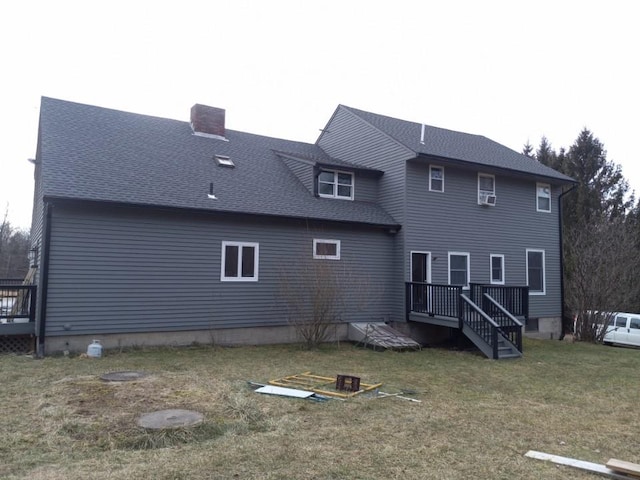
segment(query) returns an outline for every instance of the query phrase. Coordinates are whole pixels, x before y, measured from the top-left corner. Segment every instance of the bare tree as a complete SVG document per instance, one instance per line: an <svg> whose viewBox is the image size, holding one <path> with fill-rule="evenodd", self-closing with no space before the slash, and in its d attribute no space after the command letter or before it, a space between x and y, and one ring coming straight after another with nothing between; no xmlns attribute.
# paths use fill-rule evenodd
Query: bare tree
<svg viewBox="0 0 640 480"><path fill-rule="evenodd" d="M626 311L635 303L638 294L637 279L640 272L640 262L634 230L630 224L620 219L613 220L601 216L582 228L571 230L566 237L565 254L570 267L567 277L567 305L575 316L575 333L578 340L601 342L615 312Z"/></svg>
<svg viewBox="0 0 640 480"><path fill-rule="evenodd" d="M360 271L342 261L338 262L330 260L314 259L302 254L298 256L298 260L283 268L280 274L279 297L286 311L288 322L293 326L306 348L312 349L327 341L333 328L349 314L366 311L374 311L383 293L381 286L372 282L370 275Z"/></svg>
<svg viewBox="0 0 640 480"><path fill-rule="evenodd" d="M7 206L0 228L0 278L21 278L25 277L29 267L28 263L29 237L28 233L13 227L8 219L8 215L9 211Z"/></svg>

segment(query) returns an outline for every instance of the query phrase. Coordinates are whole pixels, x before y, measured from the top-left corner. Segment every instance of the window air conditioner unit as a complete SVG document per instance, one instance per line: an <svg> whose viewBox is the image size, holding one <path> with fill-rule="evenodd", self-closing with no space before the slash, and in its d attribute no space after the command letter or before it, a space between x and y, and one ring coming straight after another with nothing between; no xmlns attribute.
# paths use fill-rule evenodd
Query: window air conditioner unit
<svg viewBox="0 0 640 480"><path fill-rule="evenodd" d="M495 206L496 204L496 195L487 194L481 196L481 204L484 205Z"/></svg>

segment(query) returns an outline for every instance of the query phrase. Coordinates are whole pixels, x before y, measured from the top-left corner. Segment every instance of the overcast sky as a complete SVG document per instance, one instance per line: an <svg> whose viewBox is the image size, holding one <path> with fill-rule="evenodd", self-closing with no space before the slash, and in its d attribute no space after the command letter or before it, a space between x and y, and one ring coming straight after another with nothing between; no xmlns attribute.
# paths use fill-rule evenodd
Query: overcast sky
<svg viewBox="0 0 640 480"><path fill-rule="evenodd" d="M569 147L586 126L605 144L608 159L618 163L634 189L640 193L640 170L636 142L640 104L640 31L635 2L614 0L600 1L447 1L389 0L201 1L26 1L1 3L0 10L0 44L2 48L2 79L0 83L0 210L8 204L13 225L29 228L33 193L33 165L26 160L35 157L40 97L44 96L187 121L194 102L227 109L227 128L313 143L339 103L403 119L486 136L520 152L527 140L536 147L544 134L555 148Z"/></svg>

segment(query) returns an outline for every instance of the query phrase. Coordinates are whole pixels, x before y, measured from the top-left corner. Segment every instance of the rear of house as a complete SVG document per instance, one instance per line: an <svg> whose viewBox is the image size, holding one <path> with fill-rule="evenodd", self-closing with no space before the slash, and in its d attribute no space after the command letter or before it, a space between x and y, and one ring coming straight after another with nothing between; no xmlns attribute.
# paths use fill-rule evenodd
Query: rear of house
<svg viewBox="0 0 640 480"><path fill-rule="evenodd" d="M417 284L421 289L453 287L457 293L471 295L474 283L491 286L516 286L528 294L527 329L558 334L562 309L559 228L559 194L572 180L483 137L447 131L339 106L315 145L266 137L226 129L224 110L195 104L188 122L145 116L43 97L39 130L32 242L38 253L36 281L39 293L33 330L41 353L83 349L96 337L107 347L134 345L206 343L235 344L297 342L294 286L326 274L339 281L339 295L332 298L330 339L346 339L348 322L385 321L420 334L422 342L432 343L462 327L463 313L459 309L449 317L412 312L413 299L406 298L407 284Z"/></svg>

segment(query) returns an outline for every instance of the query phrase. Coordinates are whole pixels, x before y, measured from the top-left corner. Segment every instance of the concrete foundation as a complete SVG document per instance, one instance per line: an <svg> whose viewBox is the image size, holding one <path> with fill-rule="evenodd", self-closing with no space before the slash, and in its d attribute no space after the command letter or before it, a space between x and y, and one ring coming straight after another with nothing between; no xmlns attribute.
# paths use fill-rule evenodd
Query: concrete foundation
<svg viewBox="0 0 640 480"><path fill-rule="evenodd" d="M280 344L301 342L293 326L279 326L277 327L264 327L170 332L132 333L121 334L58 336L45 338L45 354L49 355L66 351L77 353L83 353L87 351L87 347L94 339L99 340L105 349L115 349L127 347L181 346L196 344L227 346ZM330 329L328 341L347 341L348 324L337 324Z"/></svg>
<svg viewBox="0 0 640 480"><path fill-rule="evenodd" d="M538 319L538 331L529 331L525 332L525 336L530 338L545 339L559 339L562 329L562 317L547 317Z"/></svg>

